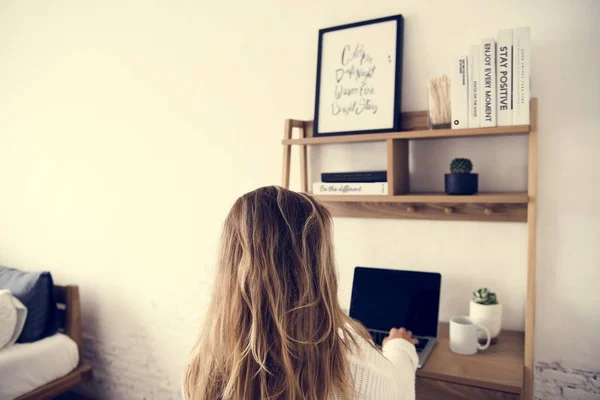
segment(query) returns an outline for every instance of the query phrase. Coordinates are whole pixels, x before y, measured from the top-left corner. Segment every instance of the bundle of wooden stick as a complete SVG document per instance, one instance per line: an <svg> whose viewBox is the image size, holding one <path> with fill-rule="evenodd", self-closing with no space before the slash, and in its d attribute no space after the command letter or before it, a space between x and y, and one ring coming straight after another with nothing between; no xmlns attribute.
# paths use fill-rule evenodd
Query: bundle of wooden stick
<svg viewBox="0 0 600 400"><path fill-rule="evenodd" d="M437 77L430 80L428 87L429 105L429 116L431 124L433 128L442 127L449 127L451 119L450 100L450 83L449 78L445 75Z"/></svg>

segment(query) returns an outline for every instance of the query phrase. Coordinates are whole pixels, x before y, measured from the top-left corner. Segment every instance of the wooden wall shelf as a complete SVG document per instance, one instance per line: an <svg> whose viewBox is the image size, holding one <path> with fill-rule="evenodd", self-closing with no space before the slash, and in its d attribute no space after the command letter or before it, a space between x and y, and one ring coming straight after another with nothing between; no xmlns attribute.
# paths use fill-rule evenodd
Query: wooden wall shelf
<svg viewBox="0 0 600 400"><path fill-rule="evenodd" d="M405 139L409 140L451 138L492 136L507 135L519 135L528 134L530 129L530 125L520 125L516 126L497 127L487 128L465 129L416 130L387 133L367 134L362 134L338 136L312 137L312 135L303 138L282 140L283 145L318 145L385 141L391 139ZM297 121L304 123L308 126L307 131L311 131L312 121Z"/></svg>
<svg viewBox="0 0 600 400"><path fill-rule="evenodd" d="M300 149L300 177L301 191L308 193L308 173L307 146L382 141L386 143L387 155L388 196L318 196L334 216L362 218L388 218L526 222L528 229L528 245L527 302L526 306L524 355L514 363L516 383L502 388L511 399L516 399L519 392L521 400L530 400L533 396L533 364L535 307L537 196L537 155L538 101L533 97L530 102L530 125L454 130L428 130L428 119L426 111L402 113L400 131L392 133L318 137L313 136L313 121L287 119L285 123L283 146L282 186L289 189L291 149L295 145ZM528 135L528 193L512 193L480 194L473 196L449 196L442 194L410 194L408 154L410 140L498 136L499 135ZM300 131L300 138L291 138L294 128ZM522 391L518 388L518 376L523 376ZM519 365L523 365L522 374L518 370ZM457 371L461 377L465 371ZM476 396L467 396L471 398L480 398Z"/></svg>
<svg viewBox="0 0 600 400"><path fill-rule="evenodd" d="M440 194L414 194L410 194L390 196L374 195L318 195L317 198L324 202L360 202L411 203L415 204L424 203L436 203L459 204L471 203L482 204L521 204L525 205L529 202L527 193L480 193L475 195L463 196Z"/></svg>
<svg viewBox="0 0 600 400"><path fill-rule="evenodd" d="M324 201L326 207L334 217L372 218L405 219L440 220L457 221L511 222L527 222L527 205L511 203L501 204L497 203L492 206L483 204L469 203L460 204L456 203L445 204L441 203L421 203L417 205L405 204L394 202L377 202L371 201L367 202L355 201L336 202Z"/></svg>
<svg viewBox="0 0 600 400"><path fill-rule="evenodd" d="M334 217L382 218L403 219L483 221L508 222L526 222L528 197L527 193L507 193L505 194L480 194L472 196L452 196L441 194L414 194L390 196L363 196L359 195L351 196L339 195L315 196L324 203Z"/></svg>

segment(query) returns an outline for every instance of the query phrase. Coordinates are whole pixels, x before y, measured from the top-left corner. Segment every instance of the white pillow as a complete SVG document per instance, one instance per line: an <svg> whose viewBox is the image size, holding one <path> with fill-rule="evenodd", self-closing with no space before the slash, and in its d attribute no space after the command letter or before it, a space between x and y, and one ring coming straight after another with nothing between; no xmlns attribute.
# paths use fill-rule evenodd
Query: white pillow
<svg viewBox="0 0 600 400"><path fill-rule="evenodd" d="M15 343L21 334L25 324L28 313L27 307L17 298L12 295L12 301L17 313L17 320L12 338L7 345L11 345Z"/></svg>
<svg viewBox="0 0 600 400"><path fill-rule="evenodd" d="M27 315L27 309L17 298L13 297L9 290L0 290L0 350L15 343L23 328Z"/></svg>

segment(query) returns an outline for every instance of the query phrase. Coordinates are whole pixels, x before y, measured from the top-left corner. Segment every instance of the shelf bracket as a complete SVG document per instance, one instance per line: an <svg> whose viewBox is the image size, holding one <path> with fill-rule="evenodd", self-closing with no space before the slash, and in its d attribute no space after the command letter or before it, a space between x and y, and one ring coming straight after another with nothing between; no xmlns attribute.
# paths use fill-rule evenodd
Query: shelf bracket
<svg viewBox="0 0 600 400"><path fill-rule="evenodd" d="M285 144L285 140L292 140L293 128L298 128L300 132L299 138L302 139L306 138L308 134L312 135L312 121L307 122L299 120L287 119L284 126L283 164L282 171L282 187L289 189L290 181L291 151L292 144ZM308 192L308 177L307 154L306 145L300 145L300 168L301 178L300 182L301 186L301 191L305 193Z"/></svg>

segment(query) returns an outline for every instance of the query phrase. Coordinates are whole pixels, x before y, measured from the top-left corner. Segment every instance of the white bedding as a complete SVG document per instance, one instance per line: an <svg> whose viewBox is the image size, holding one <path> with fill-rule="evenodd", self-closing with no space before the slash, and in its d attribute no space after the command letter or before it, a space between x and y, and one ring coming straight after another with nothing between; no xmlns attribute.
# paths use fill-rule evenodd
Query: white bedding
<svg viewBox="0 0 600 400"><path fill-rule="evenodd" d="M65 375L72 371L79 364L79 356L76 343L66 335L59 333L34 343L15 344L4 349L0 350L0 400L12 400L41 386Z"/></svg>

